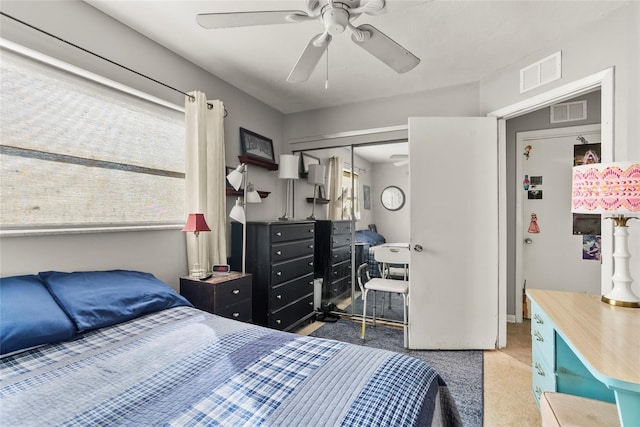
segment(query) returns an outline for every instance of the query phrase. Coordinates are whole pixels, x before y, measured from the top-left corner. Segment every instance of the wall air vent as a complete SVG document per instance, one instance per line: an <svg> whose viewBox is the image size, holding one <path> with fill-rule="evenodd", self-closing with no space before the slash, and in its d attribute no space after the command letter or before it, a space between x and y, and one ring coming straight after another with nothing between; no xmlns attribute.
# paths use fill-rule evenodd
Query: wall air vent
<svg viewBox="0 0 640 427"><path fill-rule="evenodd" d="M561 78L561 51L556 52L556 53L520 70L520 93L523 93L553 81Z"/></svg>
<svg viewBox="0 0 640 427"><path fill-rule="evenodd" d="M556 104L550 107L550 123L556 123L583 120L587 119L587 100Z"/></svg>

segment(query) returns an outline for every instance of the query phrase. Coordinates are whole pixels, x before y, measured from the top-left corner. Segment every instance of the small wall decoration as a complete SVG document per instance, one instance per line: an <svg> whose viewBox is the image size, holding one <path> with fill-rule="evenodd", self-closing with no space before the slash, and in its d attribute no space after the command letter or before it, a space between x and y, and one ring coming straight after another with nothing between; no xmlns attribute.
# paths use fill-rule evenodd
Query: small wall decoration
<svg viewBox="0 0 640 427"><path fill-rule="evenodd" d="M326 190L325 185L318 185L318 198L321 199L326 199Z"/></svg>
<svg viewBox="0 0 640 427"><path fill-rule="evenodd" d="M370 210L371 208L371 190L369 186L367 185L363 185L363 205L364 209Z"/></svg>
<svg viewBox="0 0 640 427"><path fill-rule="evenodd" d="M524 148L524 152L523 154L526 160L530 159L529 158L530 152L532 148L532 146L530 145L526 145Z"/></svg>
<svg viewBox="0 0 640 427"><path fill-rule="evenodd" d="M592 164L601 162L601 143L590 143L588 144L574 145L574 166L586 164Z"/></svg>
<svg viewBox="0 0 640 427"><path fill-rule="evenodd" d="M535 187L543 184L542 176L532 176L530 179L530 183L532 187Z"/></svg>
<svg viewBox="0 0 640 427"><path fill-rule="evenodd" d="M533 214L532 212L530 220L530 224L528 228L528 233L536 234L540 232L539 225L538 227L537 220L537 216L534 212Z"/></svg>
<svg viewBox="0 0 640 427"><path fill-rule="evenodd" d="M524 190L528 190L530 185L530 181L528 175L525 175L523 181L523 186Z"/></svg>
<svg viewBox="0 0 640 427"><path fill-rule="evenodd" d="M526 197L530 200L538 200L543 198L543 194L542 190L528 190L528 197Z"/></svg>
<svg viewBox="0 0 640 427"><path fill-rule="evenodd" d="M601 214L589 214L573 213L573 235L601 235Z"/></svg>
<svg viewBox="0 0 640 427"><path fill-rule="evenodd" d="M587 260L601 260L601 235L583 235L583 240L582 259Z"/></svg>
<svg viewBox="0 0 640 427"><path fill-rule="evenodd" d="M259 160L265 161L269 163L275 163L275 157L272 140L244 128L240 127L240 134L241 154Z"/></svg>

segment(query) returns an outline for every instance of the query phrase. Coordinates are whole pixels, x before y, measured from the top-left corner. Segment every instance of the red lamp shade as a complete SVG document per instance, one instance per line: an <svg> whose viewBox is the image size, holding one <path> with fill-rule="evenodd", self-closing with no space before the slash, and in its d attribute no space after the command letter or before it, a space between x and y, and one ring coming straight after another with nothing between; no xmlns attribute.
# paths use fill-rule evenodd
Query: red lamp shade
<svg viewBox="0 0 640 427"><path fill-rule="evenodd" d="M203 213L190 213L188 217L187 221L182 231L187 232L192 232L211 231L205 220Z"/></svg>

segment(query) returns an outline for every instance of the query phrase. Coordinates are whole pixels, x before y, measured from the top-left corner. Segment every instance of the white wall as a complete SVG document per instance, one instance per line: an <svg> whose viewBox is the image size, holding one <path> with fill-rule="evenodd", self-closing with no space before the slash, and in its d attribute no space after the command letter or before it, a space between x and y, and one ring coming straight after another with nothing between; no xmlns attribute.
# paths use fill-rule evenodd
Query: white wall
<svg viewBox="0 0 640 427"><path fill-rule="evenodd" d="M223 100L230 115L225 119L226 161L229 166L238 166L239 142L239 127L241 126L273 139L276 156L283 150L283 114L221 80L81 1L2 1L1 8L6 13L146 75L186 92L197 90L205 92L209 98ZM149 271L177 288L180 275L187 273L184 234L178 229L166 231L115 233L0 238L0 276L38 272L47 269L60 269L129 268ZM26 27L2 16L0 31L1 37L101 75L179 105L184 105L184 96ZM249 211L249 219L278 217L283 201L283 183L277 179L277 173L254 167L250 169L251 179L258 189L273 192L260 206ZM227 197L227 212L231 209L234 199Z"/></svg>
<svg viewBox="0 0 640 427"><path fill-rule="evenodd" d="M372 168L373 172L373 184L371 193L372 203L372 207L378 232L383 235L388 243L410 242L410 219L409 215L411 200L409 196L409 177L408 173L409 169L409 165L395 166L391 163L375 163ZM405 194L405 205L399 210L395 211L391 211L384 208L381 202L381 196L382 190L389 186L398 186Z"/></svg>

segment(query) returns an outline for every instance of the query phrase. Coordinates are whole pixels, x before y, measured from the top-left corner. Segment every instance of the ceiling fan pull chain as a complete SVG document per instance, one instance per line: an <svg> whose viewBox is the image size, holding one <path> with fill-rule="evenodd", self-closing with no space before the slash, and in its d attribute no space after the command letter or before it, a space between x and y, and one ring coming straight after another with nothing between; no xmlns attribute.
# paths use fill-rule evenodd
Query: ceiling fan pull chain
<svg viewBox="0 0 640 427"><path fill-rule="evenodd" d="M327 46L326 53L326 73L325 86L325 90L328 90L329 82L329 49Z"/></svg>

